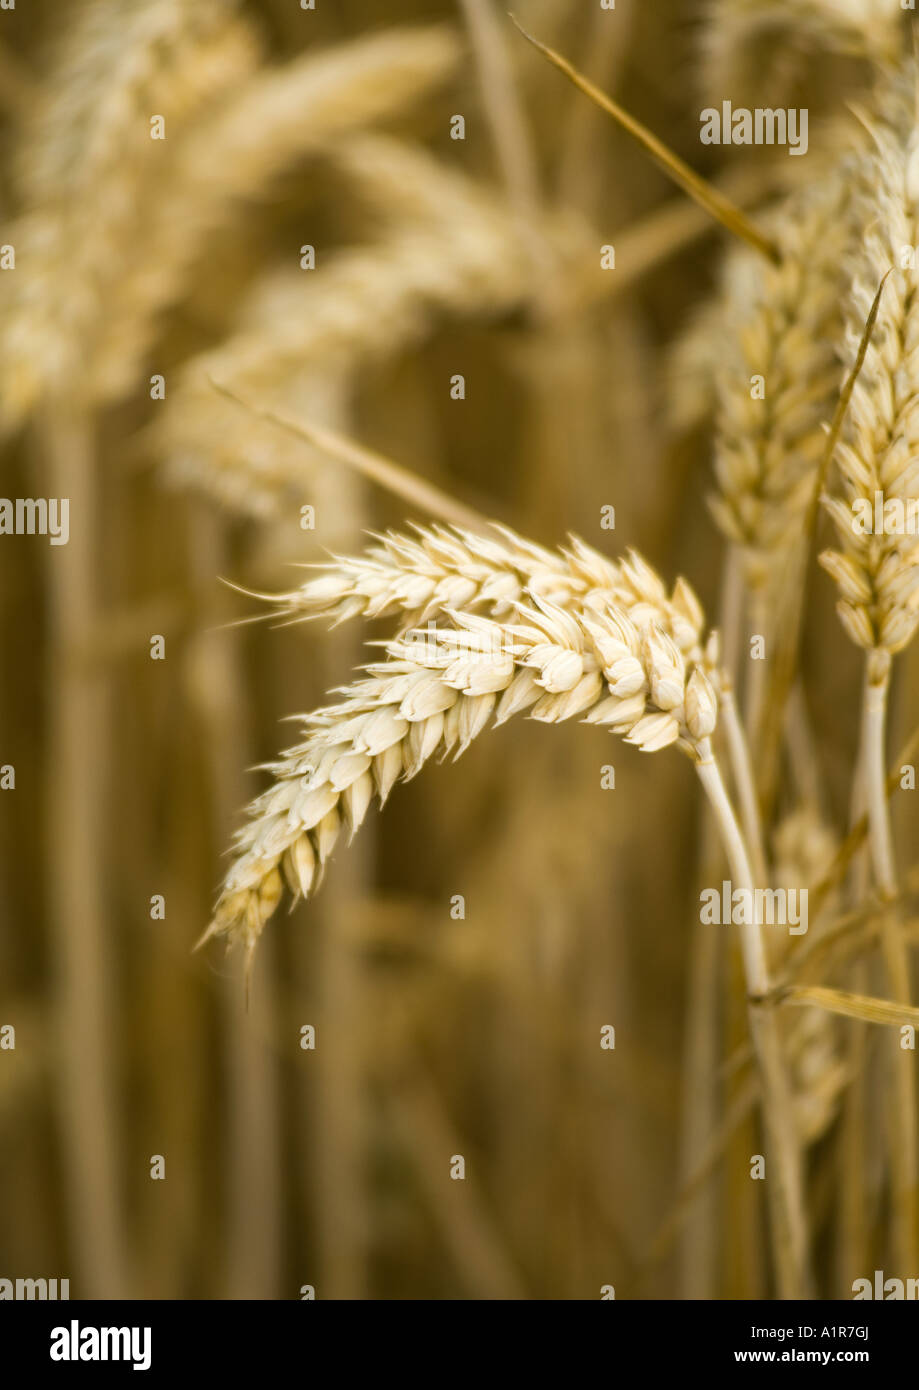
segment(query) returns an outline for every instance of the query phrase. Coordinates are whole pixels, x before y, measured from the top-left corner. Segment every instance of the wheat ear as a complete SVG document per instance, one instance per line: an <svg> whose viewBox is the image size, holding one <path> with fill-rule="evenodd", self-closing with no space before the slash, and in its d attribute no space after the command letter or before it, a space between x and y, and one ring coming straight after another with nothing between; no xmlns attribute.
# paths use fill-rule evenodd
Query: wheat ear
<svg viewBox="0 0 919 1390"><path fill-rule="evenodd" d="M20 191L24 212L8 235L22 259L16 275L3 278L4 307L0 327L0 408L9 424L18 423L43 392L65 391L79 377L84 400L94 391L92 368L94 347L112 311L112 290L137 254L148 190L158 184L167 142L151 139L151 116L163 115L173 140L198 111L254 63L255 47L250 29L223 0L151 0L147 4L96 0L85 11L59 53L21 149ZM157 276L143 257L148 276Z"/></svg>
<svg viewBox="0 0 919 1390"><path fill-rule="evenodd" d="M397 779L413 777L433 754L462 753L493 717L497 725L521 711L550 724L578 716L588 723L604 725L648 753L675 744L692 757L718 818L738 886L754 887L747 851L709 741L717 721L717 682L709 676L718 644L702 640L702 611L688 586L680 584L671 596L652 568L637 553L615 563L577 542L557 556L500 529L492 539L441 528L419 531L417 538L389 536L363 560L333 560L323 576L280 598L281 610L334 619L385 613L429 624L409 628L385 645L387 658L342 692L345 700L304 717L307 736L272 767L275 784L253 803L206 934L241 942L250 964L260 933L283 897L285 880L294 900L311 895L343 828L357 831L375 794L384 803ZM769 1141L778 1166L774 1242L780 1285L788 1296L805 1287L806 1239L793 1110L774 1018L765 1000L771 991L760 922L743 928L743 953Z"/></svg>
<svg viewBox="0 0 919 1390"><path fill-rule="evenodd" d="M251 953L262 927L281 897L281 861L294 892L308 894L344 823L355 832L375 792L384 801L399 776L413 776L435 751L461 753L494 713L497 724L524 708L547 723L582 715L590 722L606 724L648 752L678 742L688 751L715 726L717 695L702 665L687 661L674 640L653 620L653 611L636 604L630 612L612 602L597 610L566 609L528 591L525 602L515 605L515 622L450 609L428 630L416 629L386 644L389 662L371 668L367 678L344 690L345 701L306 717L307 739L274 767L276 786L253 803L250 823L239 835L236 860L228 874L209 933L242 937Z"/></svg>
<svg viewBox="0 0 919 1390"><path fill-rule="evenodd" d="M777 569L782 572L789 553L799 544L825 440L823 424L832 414L841 372L835 349L841 326L842 265L851 235L850 188L853 170L844 163L820 186L784 202L774 227L783 256L776 267L741 250L732 255L725 278L722 328L738 342L739 351L727 358L716 374L715 470L719 491L709 502L719 527L742 554L747 588L761 595ZM754 394L756 380L762 379L762 390Z"/></svg>
<svg viewBox="0 0 919 1390"><path fill-rule="evenodd" d="M763 45L769 40L780 43L784 66L788 67L789 49L800 48L802 60L807 58L808 49L847 55L883 63L895 60L900 44L902 9L898 0L709 0L702 36L702 56L706 90L732 92L746 88L743 78L746 67L761 72Z"/></svg>
<svg viewBox="0 0 919 1390"><path fill-rule="evenodd" d="M211 378L267 405L303 415L302 395L319 381L336 380L345 396L354 389L358 372L396 350L413 347L446 315L467 318L509 313L528 303L533 292L516 225L499 199L455 170L445 170L425 150L391 138L363 135L339 140L326 151L326 161L342 179L348 198L368 213L382 233L375 245L340 251L320 260L315 274L278 270L261 278L240 312L236 331L219 348L191 359L166 403L153 439L173 483L205 489L231 508L267 515L306 493L312 472L301 445L292 446L258 420L247 422L212 390Z"/></svg>
<svg viewBox="0 0 919 1390"><path fill-rule="evenodd" d="M507 527L493 524L484 535L455 526L415 527L413 535L389 531L361 556L338 557L312 567L322 573L275 599L281 614L340 622L355 615L369 618L398 616L404 626L412 626L451 609L481 609L497 619L508 615L527 594L558 606L601 611L609 604L624 610L640 629L652 622L665 631L685 656L697 655L703 644L704 612L691 586L681 577L670 592L655 570L634 550L616 562L574 536L566 548L554 552L522 537Z"/></svg>
<svg viewBox="0 0 919 1390"><path fill-rule="evenodd" d="M455 34L445 26L394 29L352 41L316 54L312 51L280 68L263 68L239 82L231 100L221 101L207 119L196 122L179 140L148 205L130 265L119 286L117 317L104 334L95 371L98 389L106 395L117 394L133 378L139 358L151 339L157 313L178 299L209 237L239 215L246 199L263 196L285 169L308 157L317 157L345 135L404 111L446 80L456 65L460 50Z"/></svg>

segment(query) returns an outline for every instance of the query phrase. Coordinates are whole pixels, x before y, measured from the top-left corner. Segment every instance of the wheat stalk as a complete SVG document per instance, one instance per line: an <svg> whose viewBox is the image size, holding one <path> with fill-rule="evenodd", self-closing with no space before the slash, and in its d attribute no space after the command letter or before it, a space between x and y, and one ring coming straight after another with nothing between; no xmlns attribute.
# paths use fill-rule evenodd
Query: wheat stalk
<svg viewBox="0 0 919 1390"><path fill-rule="evenodd" d="M874 519L878 500L906 507L919 493L919 302L914 273L902 268L903 249L919 242L919 143L910 125L875 121L868 126L875 147L875 181L863 212L866 228L863 246L854 258L852 296L844 346L851 356L855 339L854 316L863 311L869 294L867 278L874 274L885 282L878 303L875 328L851 396L846 427L834 453L842 489L824 498L842 548L821 553L820 561L834 579L840 595L836 608L848 636L865 652L861 768L867 805L872 868L882 898L891 903L897 897L897 879L885 784L886 715L893 657L910 643L919 625L919 542L916 535L854 524L859 505ZM919 1194L916 1187L919 1158L915 1085L908 1059L896 1060L897 1095L891 1148L895 1191L894 1240L899 1258L912 1265L919 1256ZM885 911L883 941L890 984L899 1003L909 1005L911 994L909 957L895 907ZM897 83L892 84L888 114L896 113Z"/></svg>
<svg viewBox="0 0 919 1390"><path fill-rule="evenodd" d="M775 245L740 207L715 186L703 178L657 136L615 101L603 92L558 52L528 32L511 13L510 17L522 36L540 52L581 91L635 139L650 156L685 192L734 235L745 241L761 255L774 262L778 263L778 251Z"/></svg>

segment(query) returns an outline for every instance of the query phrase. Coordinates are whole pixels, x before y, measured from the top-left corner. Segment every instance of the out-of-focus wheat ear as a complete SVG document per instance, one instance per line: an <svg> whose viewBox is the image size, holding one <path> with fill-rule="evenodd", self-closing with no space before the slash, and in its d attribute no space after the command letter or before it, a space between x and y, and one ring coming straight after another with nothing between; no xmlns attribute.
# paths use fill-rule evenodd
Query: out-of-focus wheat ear
<svg viewBox="0 0 919 1390"><path fill-rule="evenodd" d="M455 67L461 50L455 32L446 26L392 29L298 58L284 66L260 70L243 81L213 111L176 141L153 196L148 200L131 269L123 278L115 316L98 351L98 390L116 394L131 377L153 329L156 314L178 298L210 235L239 215L246 200L263 195L286 169L305 156L319 156L348 134L404 111L445 81Z"/></svg>
<svg viewBox="0 0 919 1390"><path fill-rule="evenodd" d="M788 1039L788 1055L796 1090L796 1112L805 1145L813 1145L828 1129L838 1114L840 1101L852 1074L841 1047L842 1039L828 1014L815 1008L792 1019ZM773 833L774 861L773 886L808 893L813 902L812 890L827 876L838 850L838 840L813 804L805 802L783 817ZM785 934L769 937L770 967L779 975L792 953L791 941ZM819 918L809 910L808 946L826 935Z"/></svg>
<svg viewBox="0 0 919 1390"><path fill-rule="evenodd" d="M206 490L231 508L267 514L307 491L315 474L316 456L253 416L250 422L212 389L211 377L261 407L299 418L315 397L336 391L347 400L362 370L395 351L416 347L445 316L465 320L517 311L532 301L532 279L521 251L519 230L504 201L456 170L446 169L425 150L388 137L360 134L340 140L323 156L344 182L343 194L370 218L377 239L372 246L339 251L320 260L313 275L290 269L270 271L258 281L239 311L236 331L218 348L189 360L158 414L149 443L164 460L166 478L178 485ZM309 414L326 424L318 404Z"/></svg>
<svg viewBox="0 0 919 1390"><path fill-rule="evenodd" d="M750 632L765 635L768 660L749 663L743 694L744 721L757 752L757 793L766 816L772 801L788 691L797 666L805 566L815 498L827 453L825 426L839 402L840 367L837 355L841 325L846 253L854 233L857 178L864 162L861 154L846 155L812 187L786 198L774 214L777 236L786 253L778 270L742 251L730 258L739 269L725 276L724 294L725 333L739 344L738 350L725 356L716 373L715 469L719 493L709 500L714 519L729 542L732 558L727 571L730 650L737 651L744 608Z"/></svg>
<svg viewBox="0 0 919 1390"><path fill-rule="evenodd" d="M704 23L700 31L701 74L705 92L731 92L736 102L767 92L773 105L785 98L775 91L784 71L799 76L819 61L819 54L834 53L884 65L895 61L903 49L903 8L898 0L857 0L853 5L845 0L707 0Z"/></svg>
<svg viewBox="0 0 919 1390"><path fill-rule="evenodd" d="M121 275L135 263L147 208L172 144L154 137L153 120L168 122L170 140L235 77L253 66L256 50L250 26L223 0L150 0L150 4L121 4L113 0L97 0L84 8L42 81L42 97L19 147L21 215L10 234L22 260L17 276L5 277L0 342L0 411L7 424L16 424L45 390L64 389L79 372L85 399L92 399L92 358L108 315L117 316L115 292ZM156 277L155 257L146 272Z"/></svg>
<svg viewBox="0 0 919 1390"><path fill-rule="evenodd" d="M738 351L723 353L716 369L715 470L719 491L711 503L714 519L729 541L740 548L747 587L765 612L774 607L773 577L799 548L826 443L824 423L831 418L838 398L840 371L836 347L842 324L843 267L852 232L850 170L844 161L821 185L789 197L774 218L775 232L784 253L781 267L771 267L741 250L730 257L722 291L722 332L737 341Z"/></svg>
<svg viewBox="0 0 919 1390"><path fill-rule="evenodd" d="M40 99L35 103L16 157L17 187L24 204L37 205L97 192L100 182L111 178L129 149L142 150L141 138L149 142L149 116L161 108L150 102L155 95L165 108L161 113L185 118L209 94L212 75L211 58L233 46L254 48L257 42L251 25L240 18L235 0L116 0L90 0L79 7L75 22L62 30L41 83ZM135 177L130 169L123 169L123 178Z"/></svg>
<svg viewBox="0 0 919 1390"><path fill-rule="evenodd" d="M314 54L308 54L283 67L257 74L232 102L189 135L179 155L179 166L189 180L196 182L212 213L231 199L249 197L302 153L324 148L335 139L394 114L442 83L456 67L461 51L455 31L447 25L420 27L396 27Z"/></svg>

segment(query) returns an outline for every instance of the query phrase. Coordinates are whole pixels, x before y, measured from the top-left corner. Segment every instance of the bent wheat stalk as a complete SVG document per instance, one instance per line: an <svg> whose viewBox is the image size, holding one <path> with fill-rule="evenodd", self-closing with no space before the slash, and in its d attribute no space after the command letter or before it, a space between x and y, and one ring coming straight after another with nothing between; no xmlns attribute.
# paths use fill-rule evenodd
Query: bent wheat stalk
<svg viewBox="0 0 919 1390"><path fill-rule="evenodd" d="M760 910L757 905L753 921L741 926L741 944L749 1004L749 1024L760 1077L763 1113L771 1157L778 1167L777 1183L769 1188L773 1221L773 1248L781 1297L785 1298L803 1297L809 1289L808 1246L802 1169L791 1090L787 1080L775 1017L766 1000L770 986ZM756 905L756 882L744 840L708 739L702 741L695 766L716 817L730 865L734 887L746 890Z"/></svg>

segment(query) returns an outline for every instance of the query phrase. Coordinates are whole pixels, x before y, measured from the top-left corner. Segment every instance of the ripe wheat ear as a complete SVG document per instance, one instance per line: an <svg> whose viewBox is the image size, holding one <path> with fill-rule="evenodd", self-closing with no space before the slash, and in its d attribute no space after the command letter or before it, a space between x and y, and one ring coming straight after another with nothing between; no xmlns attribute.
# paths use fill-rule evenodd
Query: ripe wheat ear
<svg viewBox="0 0 919 1390"><path fill-rule="evenodd" d="M494 714L497 724L523 709L549 724L581 714L590 723L605 724L648 752L676 743L690 753L716 726L715 641L702 648L697 627L679 609L690 606L688 585L678 585L676 606L650 565L634 555L605 571L606 586L589 590L590 606L571 602L571 592L585 587L588 548L558 556L507 535L483 564L495 586L488 587L456 573L456 551L464 542L444 532L420 532L430 549L418 542L407 565L405 537L383 553L403 561L398 573L426 590L427 599L408 585L381 606L431 614L431 596L445 580L417 574L418 557L451 556L455 567L438 602L468 603L489 591L493 609L511 609L511 618L434 605L438 623L408 631L386 643L388 662L368 667L367 677L342 690L344 701L303 717L308 736L273 767L276 784L254 802L207 933L244 941L248 957L282 894L281 868L294 895L311 893L344 823L356 832L375 793L384 802L398 777L412 777L436 751L462 753ZM350 561L335 578L307 583L308 607L338 616L367 604ZM524 558L529 568L555 574L557 603L545 598L531 574L520 584ZM466 536L466 545L488 555L487 542ZM364 559L364 573L377 574L380 561ZM518 572L500 568L512 556ZM702 616L696 599L691 616Z"/></svg>

